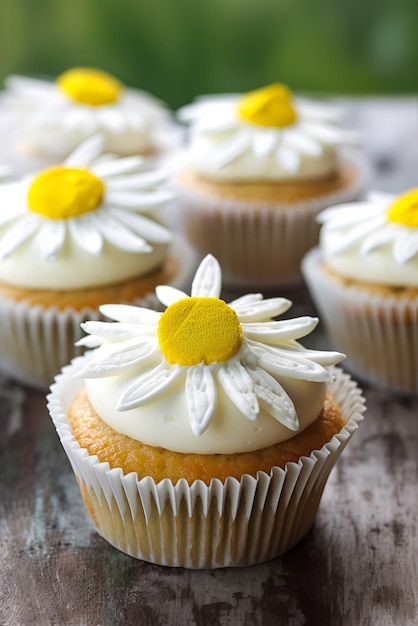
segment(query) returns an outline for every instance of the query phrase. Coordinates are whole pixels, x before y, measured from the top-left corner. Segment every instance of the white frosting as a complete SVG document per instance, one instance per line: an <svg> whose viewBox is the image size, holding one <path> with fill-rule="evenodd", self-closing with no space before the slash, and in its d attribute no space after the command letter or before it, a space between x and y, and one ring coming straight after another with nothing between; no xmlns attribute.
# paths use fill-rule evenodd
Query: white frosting
<svg viewBox="0 0 418 626"><path fill-rule="evenodd" d="M210 454L221 453L229 454L237 452L252 451L289 439L294 433L276 420L265 410L261 409L257 419L253 421L246 418L233 402L220 385L216 382L217 396L216 410L208 427L198 438L192 431L187 416L188 410L184 383L162 395L155 401L137 408L125 411L117 411L115 407L127 381L122 377L111 377L103 379L86 379L85 383L91 404L103 420L116 431L152 446L160 446L177 452ZM303 430L317 418L323 405L326 384L281 378L280 382L294 402L300 425L299 429Z"/></svg>
<svg viewBox="0 0 418 626"><path fill-rule="evenodd" d="M370 194L366 201L340 205L327 209L318 215L318 219L322 224L320 235L320 245L322 257L329 267L333 269L340 275L351 279L391 286L404 287L418 287L418 228L410 227L399 223L389 222L386 211L397 196L389 194Z"/></svg>
<svg viewBox="0 0 418 626"><path fill-rule="evenodd" d="M342 130L336 123L336 111L325 106L298 98L294 102L298 117L296 123L280 128L263 126L250 123L240 118L237 112L239 95L203 98L179 111L180 120L190 123L190 140L186 155L186 162L204 177L216 181L293 181L322 178L335 172L338 154L341 147L353 141L353 135Z"/></svg>
<svg viewBox="0 0 418 626"><path fill-rule="evenodd" d="M54 82L13 75L6 78L5 82L6 90L2 98L2 107L13 110L21 115L19 136L21 149L31 153L40 154L56 159L63 159L84 140L93 135L99 133L105 138L105 150L124 155L146 152L160 146L162 134L169 132L172 123L167 109L158 99L143 91L125 88L115 103L99 106L91 106L79 103L70 98Z"/></svg>
<svg viewBox="0 0 418 626"><path fill-rule="evenodd" d="M156 211L172 197L163 187L164 174L157 171L141 171L142 160L134 157L123 159L102 156L103 138L97 135L84 142L64 163L69 166L88 170L101 179L105 186L103 198L96 210L66 219L51 219L29 209L27 198L28 192L33 176L25 178L18 182L0 185L0 281L19 287L34 289L79 289L111 284L143 275L158 267L164 259L172 238L170 232L156 221Z"/></svg>
<svg viewBox="0 0 418 626"><path fill-rule="evenodd" d="M296 431L304 429L317 418L323 405L326 382L332 379L325 366L337 363L345 357L341 353L306 350L294 340L309 333L317 324L317 319L307 317L278 321L272 319L287 310L291 303L283 298L262 299L261 294L249 294L228 304L238 318L242 332L240 349L231 358L205 365L203 361L194 365L169 364L159 346L157 330L162 313L130 306L112 305L101 307L101 312L117 322L87 322L81 326L90 334L78 343L90 347L97 347L78 375L84 377L89 400L102 419L115 430L147 444L185 453L231 453L256 450L289 439ZM210 255L201 262L192 285L191 297L207 299L219 298L221 287L220 269L216 260ZM157 296L167 307L188 297L185 293L170 287L157 288ZM201 329L196 318L189 330L193 334L192 345L199 341L200 333L207 335L207 321L203 319ZM200 311L205 311L204 300Z"/></svg>
<svg viewBox="0 0 418 626"><path fill-rule="evenodd" d="M53 261L43 258L39 243L36 239L31 239L13 254L0 262L0 281L13 286L32 289L70 290L109 285L144 275L161 265L167 254L167 244L154 246L152 252L142 255L127 252L105 243L99 256L88 254L72 240L68 241L59 257Z"/></svg>

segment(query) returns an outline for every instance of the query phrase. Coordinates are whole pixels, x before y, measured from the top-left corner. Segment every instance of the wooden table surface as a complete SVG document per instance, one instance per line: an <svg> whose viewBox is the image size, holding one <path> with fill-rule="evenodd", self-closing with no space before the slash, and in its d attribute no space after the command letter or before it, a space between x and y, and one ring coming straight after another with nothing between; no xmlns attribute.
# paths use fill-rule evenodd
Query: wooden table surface
<svg viewBox="0 0 418 626"><path fill-rule="evenodd" d="M166 568L135 560L115 550L96 534L84 511L76 482L48 415L43 394L0 377L0 625L178 625L267 625L373 626L418 624L418 397L402 397L363 386L368 408L365 421L333 470L323 496L314 527L294 549L275 560L249 568L202 571ZM396 192L418 184L418 107L416 98L343 100L349 124L363 133L366 151L372 160L371 187ZM296 302L291 314L316 313L305 290L289 294ZM313 340L327 348L328 341L323 329L318 330Z"/></svg>

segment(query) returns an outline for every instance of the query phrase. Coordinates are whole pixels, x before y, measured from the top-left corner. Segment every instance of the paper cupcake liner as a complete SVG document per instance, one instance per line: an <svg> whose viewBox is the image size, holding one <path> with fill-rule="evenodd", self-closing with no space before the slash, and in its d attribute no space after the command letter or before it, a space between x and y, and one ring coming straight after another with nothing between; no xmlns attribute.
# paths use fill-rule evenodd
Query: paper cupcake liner
<svg viewBox="0 0 418 626"><path fill-rule="evenodd" d="M68 308L61 310L55 307L44 308L40 305L33 306L24 301L17 302L0 296L0 370L5 374L26 385L46 390L62 367L74 357L83 353L84 349L73 344L84 335L79 325L84 321L104 319L97 309L88 307L78 310ZM180 269L178 275L168 284L181 289L188 289L195 267L195 254L183 239L175 243L172 252L179 261ZM143 297L136 299L129 303L162 311L162 305L157 299L153 291Z"/></svg>
<svg viewBox="0 0 418 626"><path fill-rule="evenodd" d="M201 193L178 182L173 183L178 197L178 208L186 235L200 255L213 254L222 265L224 285L231 286L273 287L279 285L289 285L302 282L300 263L305 253L317 243L319 231L316 215L323 209L331 205L359 199L365 187L367 168L359 158L357 162L345 157L355 172L353 181L338 191L304 201L288 203L246 201Z"/></svg>
<svg viewBox="0 0 418 626"><path fill-rule="evenodd" d="M302 265L303 273L315 304L336 347L348 355L343 365L357 377L371 384L406 393L418 393L418 298L412 300L369 293L366 290L340 284L321 269L321 259L319 249L314 249L306 255Z"/></svg>
<svg viewBox="0 0 418 626"><path fill-rule="evenodd" d="M360 390L347 374L335 367L336 380L329 385L329 391L340 407L345 421L344 428L319 450L313 451L309 457L302 457L298 463L287 463L285 470L275 466L269 475L260 471L256 478L245 474L239 481L230 477L224 483L214 478L208 486L199 480L190 485L183 479L174 484L167 478L156 484L149 476L139 479L136 473L123 474L121 469L110 469L108 462L102 462L80 447L72 433L66 415L69 405L83 382L71 376L79 366L80 356L58 376L48 398L48 407L62 444L72 466L87 509L98 532L114 547L136 558L157 564L198 569L251 565L271 559L290 549L305 535L312 525L327 478L337 459L363 418L364 402Z"/></svg>

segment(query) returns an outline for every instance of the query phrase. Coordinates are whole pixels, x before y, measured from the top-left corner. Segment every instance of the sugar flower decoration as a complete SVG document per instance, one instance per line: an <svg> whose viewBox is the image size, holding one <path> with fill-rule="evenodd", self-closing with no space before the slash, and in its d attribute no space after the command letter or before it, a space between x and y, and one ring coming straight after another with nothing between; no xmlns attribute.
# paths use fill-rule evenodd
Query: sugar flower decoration
<svg viewBox="0 0 418 626"><path fill-rule="evenodd" d="M117 79L106 72L94 68L76 67L68 70L57 77L55 81L51 81L16 75L7 76L5 83L6 90L2 100L16 111L22 113L21 134L23 138L38 137L40 143L46 145L51 154L61 155L64 150L71 151L81 140L101 132L107 136L108 143L107 148L116 151L125 147L131 153L150 147L150 140L162 121L167 121L168 113L158 99L143 91L126 87ZM45 137L45 133L54 133L50 141ZM122 137L123 141L119 142L116 137Z"/></svg>
<svg viewBox="0 0 418 626"><path fill-rule="evenodd" d="M271 298L264 300L261 294L248 294L227 304L221 298L221 269L216 259L209 254L201 263L194 278L190 296L172 287L164 286L157 287L156 293L161 302L167 307L164 313L125 305L103 305L100 312L116 322L87 322L81 325L88 335L78 343L88 347L104 347L95 351L85 367L77 375L81 377L100 377L126 375L127 383L118 401L117 410L124 411L146 404L166 391L184 385L191 429L196 436L201 435L210 424L216 405L216 380L247 419L256 420L261 407L290 430L298 430L298 419L293 403L277 379L281 377L321 382L333 380L325 366L336 363L344 358L343 354L304 349L296 340L310 333L318 323L317 318L307 317L278 321L271 319L285 312L292 304L284 298Z"/></svg>
<svg viewBox="0 0 418 626"><path fill-rule="evenodd" d="M257 159L273 156L284 170L290 174L297 172L303 156L320 157L325 147L353 141L354 136L336 126L338 118L336 111L318 103L295 97L285 85L273 84L264 88L241 95L224 95L200 98L197 102L180 109L179 116L181 120L192 124L192 132L217 138L217 153L215 158L218 168L223 168L248 151L252 152Z"/></svg>
<svg viewBox="0 0 418 626"><path fill-rule="evenodd" d="M63 164L45 170L16 182L0 185L0 260L8 257L30 240L35 240L42 257L52 262L60 255L69 239L90 255L99 255L105 242L124 251L145 254L153 250L153 244L170 242L171 232L147 216L171 198L171 193L160 187L166 175L159 171L140 171L144 161L138 157L117 158L102 154L103 138L99 135L87 140L66 159Z"/></svg>
<svg viewBox="0 0 418 626"><path fill-rule="evenodd" d="M333 232L335 236L329 244L329 254L337 254L358 245L360 254L365 255L384 246L391 246L393 257L398 264L402 265L413 259L418 253L418 189L412 189L397 197L391 194L375 193L370 194L364 202L351 203L329 208L319 214L318 221L324 225L328 232Z"/></svg>

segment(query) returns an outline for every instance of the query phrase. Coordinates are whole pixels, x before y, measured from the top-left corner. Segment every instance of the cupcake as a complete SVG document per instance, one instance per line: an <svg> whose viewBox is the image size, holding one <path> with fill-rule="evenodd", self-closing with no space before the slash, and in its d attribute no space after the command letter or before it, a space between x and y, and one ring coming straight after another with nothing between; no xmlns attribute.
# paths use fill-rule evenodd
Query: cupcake
<svg viewBox="0 0 418 626"><path fill-rule="evenodd" d="M401 392L418 393L418 188L399 195L372 193L365 201L328 208L317 217L322 224L319 247L309 252L303 262L303 272L314 301L323 318L335 345L347 353L347 368L365 382Z"/></svg>
<svg viewBox="0 0 418 626"><path fill-rule="evenodd" d="M114 322L89 321L82 325L88 335L79 342L93 350L74 360L56 379L48 399L49 410L80 487L84 502L98 532L115 547L134 557L158 564L196 568L211 568L249 565L271 559L295 545L311 527L328 474L362 418L363 402L360 390L335 364L343 358L343 354L305 349L297 340L315 328L318 319L307 317L277 321L272 320L292 306L288 300L278 297L264 300L259 293L246 295L228 303L220 299L221 275L219 263L210 254L201 262L192 284L191 296L169 286L159 286L156 293L167 309L162 313L139 307L116 305L102 306L102 313Z"/></svg>
<svg viewBox="0 0 418 626"><path fill-rule="evenodd" d="M21 381L41 387L48 387L54 376L69 359L81 351L74 348L74 343L81 335L80 324L84 319L99 318L98 305L110 302L121 302L157 304L154 294L156 285L164 281L184 288L189 282L190 265L194 260L185 243L173 237L170 231L158 221L158 209L172 199L172 192L164 188L164 174L157 170L140 171L144 161L138 157L117 158L102 153L104 140L100 135L84 141L62 164L12 182L0 184L0 369Z"/></svg>
<svg viewBox="0 0 418 626"><path fill-rule="evenodd" d="M105 137L105 150L124 156L135 154L156 155L172 147L177 142L177 131L166 106L149 93L124 86L118 79L103 71L94 68L76 67L66 71L52 81L13 75L6 78L4 92L0 101L0 113L13 115L17 130L15 139L18 152L53 163L67 157L83 140L98 133Z"/></svg>
<svg viewBox="0 0 418 626"><path fill-rule="evenodd" d="M358 153L354 158L343 154L343 147L354 140L353 135L337 126L337 111L321 104L294 97L285 85L275 84L247 94L203 98L179 111L180 120L189 124L189 140L173 181L186 234L201 255L212 252L222 264L225 283L232 286L272 287L301 281L300 262L305 252L317 243L318 227L315 218L318 211L333 203L358 198L364 184L364 163L360 162Z"/></svg>

